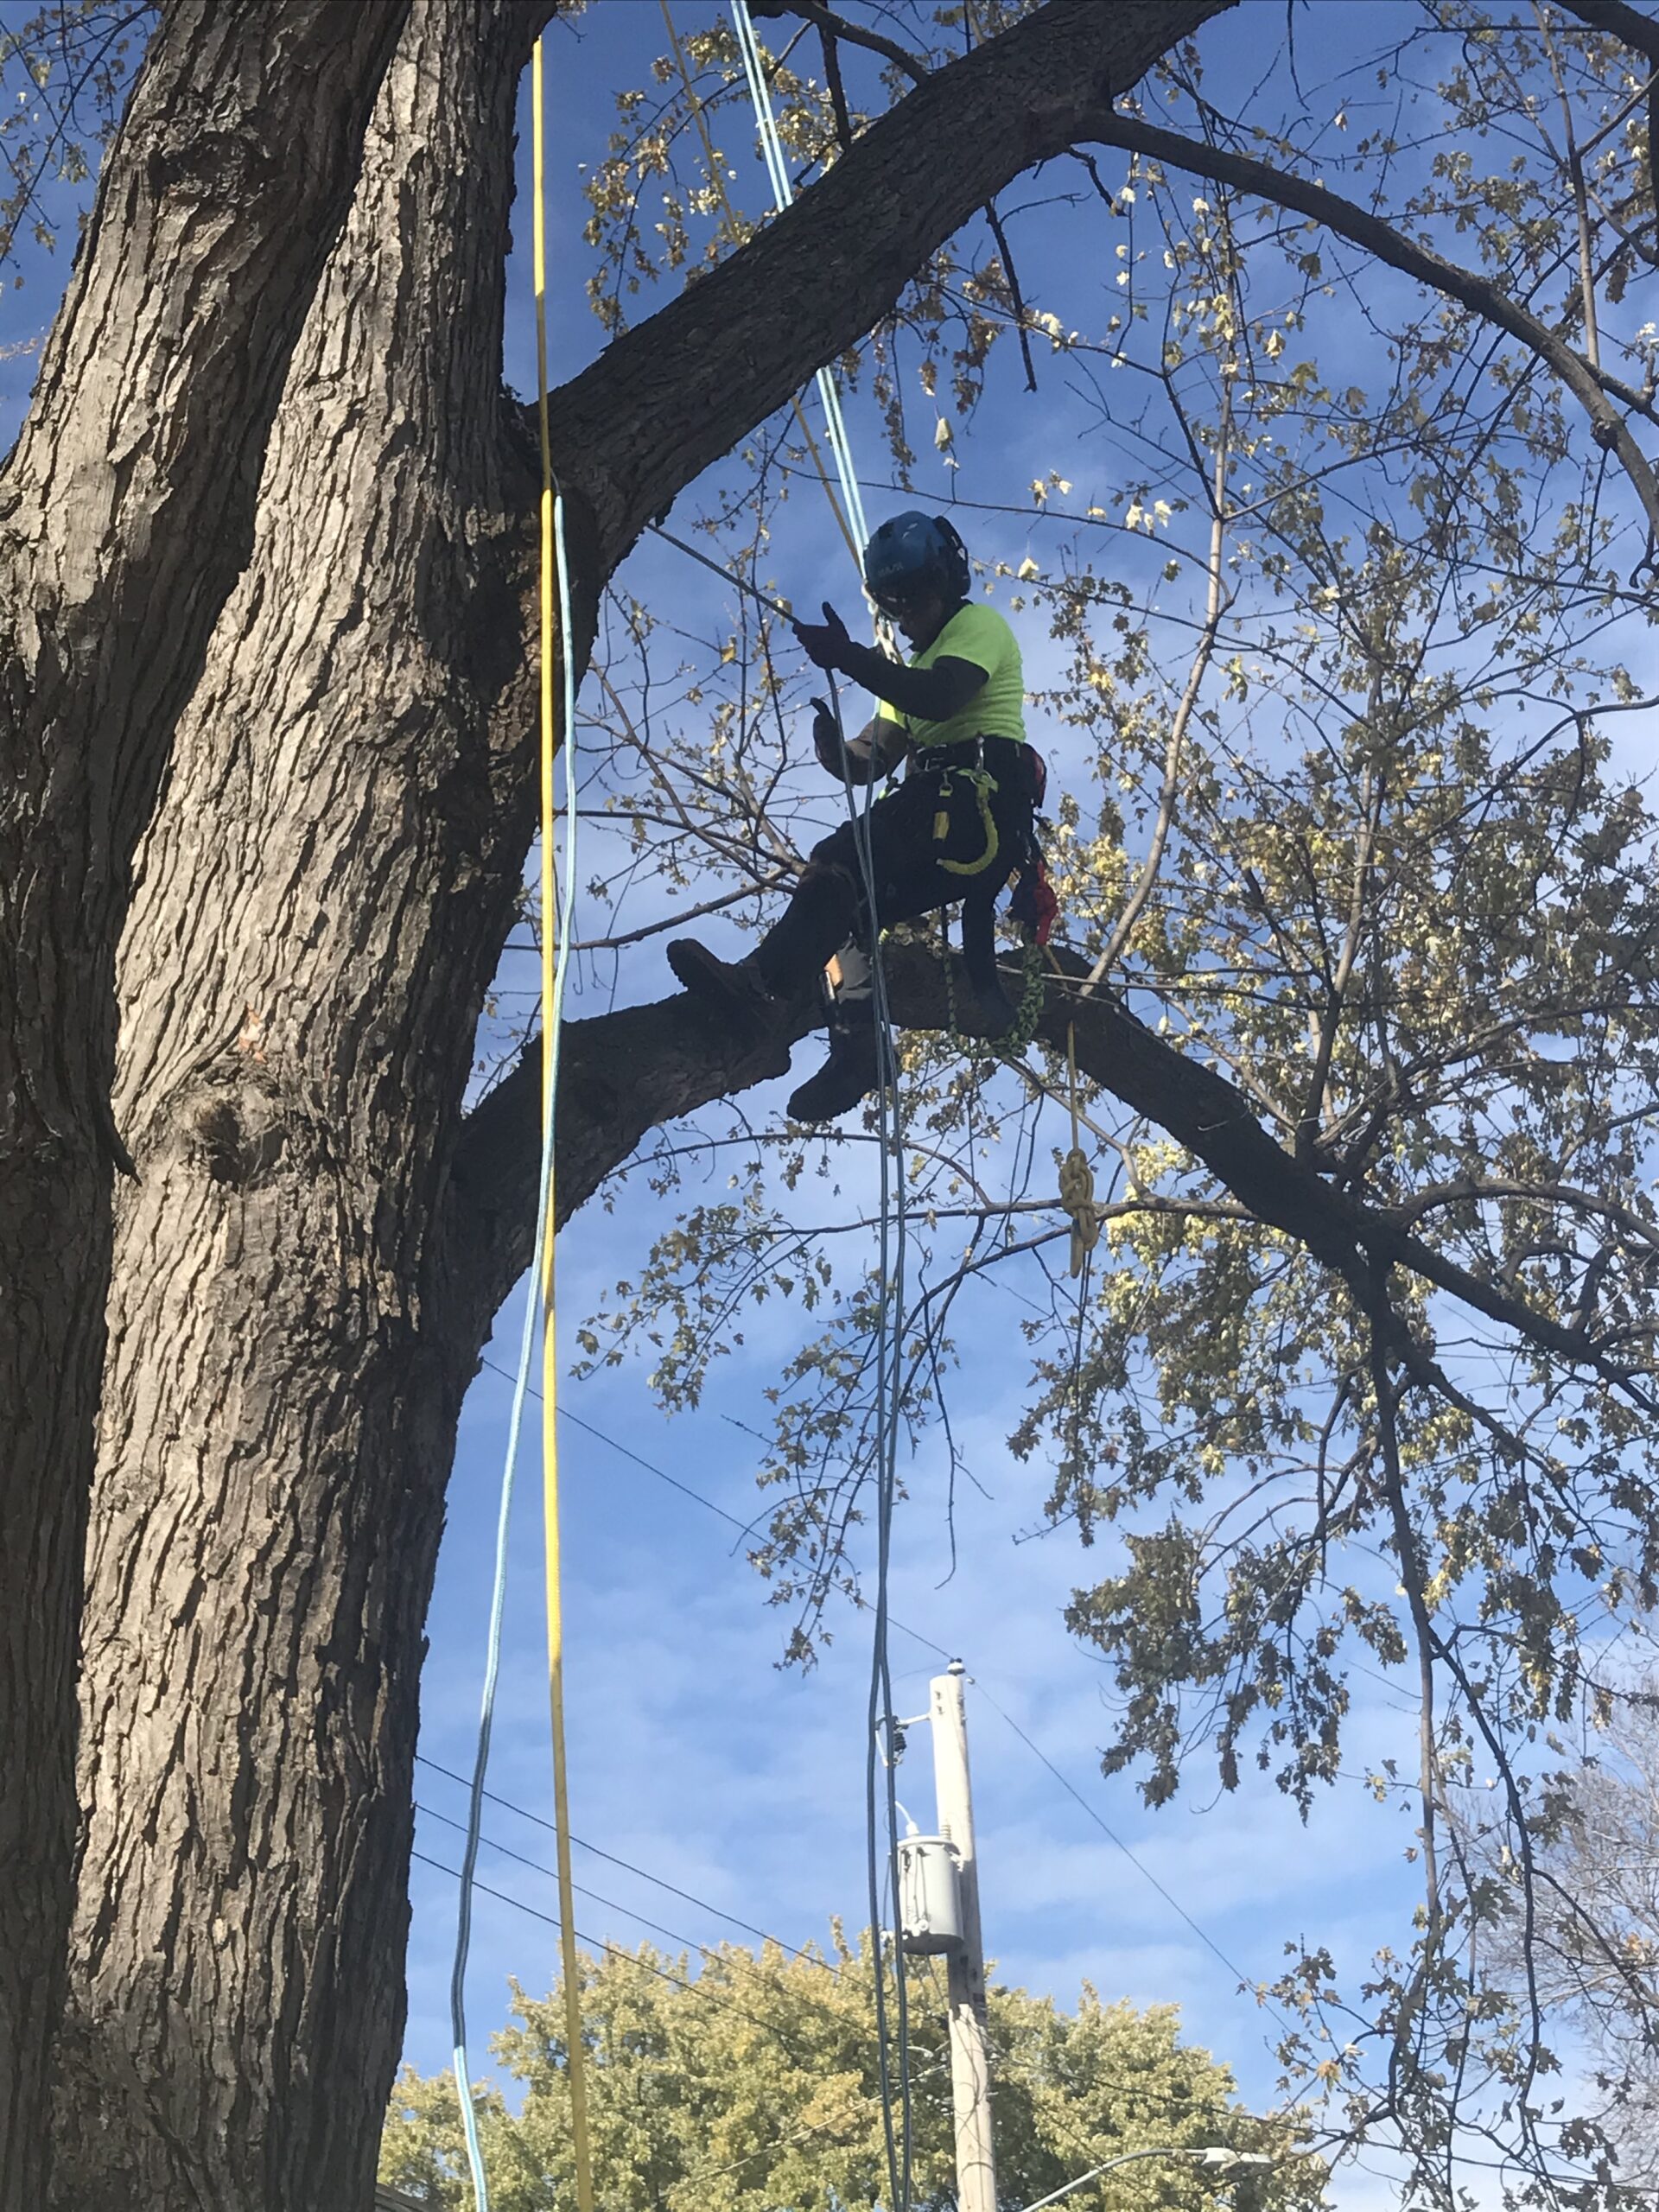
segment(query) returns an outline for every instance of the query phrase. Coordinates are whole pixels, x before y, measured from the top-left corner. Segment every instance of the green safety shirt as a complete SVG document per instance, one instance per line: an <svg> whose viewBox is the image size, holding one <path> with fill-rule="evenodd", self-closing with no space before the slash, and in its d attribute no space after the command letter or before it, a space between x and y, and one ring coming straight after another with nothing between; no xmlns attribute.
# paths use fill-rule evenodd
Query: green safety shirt
<svg viewBox="0 0 1659 2212"><path fill-rule="evenodd" d="M909 666L926 670L944 658L966 661L985 671L987 682L956 715L938 722L910 715L885 701L877 701L877 720L898 724L919 749L987 735L1024 741L1022 661L1017 640L1008 621L991 606L969 602L957 608L930 645L911 657Z"/></svg>

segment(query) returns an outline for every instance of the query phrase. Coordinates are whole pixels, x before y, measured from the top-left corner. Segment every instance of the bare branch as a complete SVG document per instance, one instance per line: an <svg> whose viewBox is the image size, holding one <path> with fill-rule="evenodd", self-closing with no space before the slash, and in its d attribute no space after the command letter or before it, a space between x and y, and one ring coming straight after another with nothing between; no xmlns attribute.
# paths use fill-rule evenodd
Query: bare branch
<svg viewBox="0 0 1659 2212"><path fill-rule="evenodd" d="M1137 882L1107 944L1091 969L1084 988L1093 990L1122 959L1156 881L1173 821L1179 787L1179 773L1187 729L1212 658L1224 605L1224 575L1227 512L1225 495L1230 429L1230 386L1224 382L1213 476L1212 521L1207 564L1207 598L1205 617L1185 687L1171 725L1166 751L1164 772L1153 837Z"/></svg>
<svg viewBox="0 0 1659 2212"><path fill-rule="evenodd" d="M1091 134L1103 142L1170 164L1307 216L1376 255L1378 259L1463 304L1528 348L1571 391L1588 416L1596 443L1616 454L1643 505L1651 539L1659 538L1659 480L1622 416L1611 403L1599 373L1583 356L1490 281L1410 239L1383 219L1319 185L1254 159L1197 141L1116 111L1106 126Z"/></svg>
<svg viewBox="0 0 1659 2212"><path fill-rule="evenodd" d="M1112 101L1165 52L1234 4L1236 0L1127 0L1104 10L1093 0L1048 0L1014 28L927 78L763 232L645 322L615 340L597 361L554 395L560 479L592 507L601 571L608 574L649 520L757 422L787 402L805 379L889 313L917 267L1012 177L1110 123Z"/></svg>
<svg viewBox="0 0 1659 2212"><path fill-rule="evenodd" d="M839 41L872 51L893 63L919 85L931 73L923 60L895 41L873 30L853 22L828 8L823 0L760 0L754 5L752 0L751 13L758 16L779 16L791 13L817 28L828 46Z"/></svg>

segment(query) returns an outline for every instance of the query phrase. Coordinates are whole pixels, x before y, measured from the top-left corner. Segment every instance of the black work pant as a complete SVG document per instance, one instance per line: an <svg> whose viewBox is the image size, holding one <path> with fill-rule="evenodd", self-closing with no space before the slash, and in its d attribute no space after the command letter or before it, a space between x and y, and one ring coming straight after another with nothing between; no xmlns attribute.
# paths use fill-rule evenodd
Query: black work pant
<svg viewBox="0 0 1659 2212"><path fill-rule="evenodd" d="M925 755L914 760L903 783L869 806L866 823L878 930L911 920L962 899L969 968L989 963L991 907L1012 871L1027 858L1033 834L1034 797L1030 758L1019 741L988 737L982 741L984 767L995 782L986 798L997 833L997 852L988 866L975 874L955 874L943 862L973 863L985 852L988 839L976 792L967 772L978 764L978 748L954 745L936 762ZM770 991L790 997L812 980L847 941L868 942L871 918L866 912L864 869L856 841L865 833L849 822L815 847L788 907L756 950L753 961ZM935 836L940 811L947 817L945 836Z"/></svg>

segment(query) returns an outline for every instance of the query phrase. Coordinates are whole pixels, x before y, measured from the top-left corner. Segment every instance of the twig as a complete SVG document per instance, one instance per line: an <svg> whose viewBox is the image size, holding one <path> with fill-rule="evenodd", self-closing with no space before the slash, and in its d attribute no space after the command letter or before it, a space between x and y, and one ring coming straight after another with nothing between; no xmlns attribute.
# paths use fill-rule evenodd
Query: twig
<svg viewBox="0 0 1659 2212"><path fill-rule="evenodd" d="M1364 828L1356 855L1348 925L1337 967L1331 977L1325 1006L1319 1027L1314 1061L1295 1135L1298 1155L1310 1161L1322 1122L1332 1057L1365 919L1372 862L1384 803L1386 779L1382 770L1368 763L1364 777ZM1382 665L1374 662L1368 714L1373 734L1382 705Z"/></svg>
<svg viewBox="0 0 1659 2212"><path fill-rule="evenodd" d="M616 950L645 941L671 927L679 927L690 921L722 910L751 897L758 896L791 880L797 871L779 868L753 883L739 887L690 908L682 909L655 922L618 935L575 942L569 949L576 954Z"/></svg>
<svg viewBox="0 0 1659 2212"><path fill-rule="evenodd" d="M1106 946L1091 968L1081 995L1089 995L1122 957L1156 880L1174 818L1180 763L1187 730L1212 658L1224 609L1224 561L1227 514L1225 493L1230 428L1230 386L1224 384L1216 452L1205 620L1166 742L1163 779L1153 839L1134 891Z"/></svg>
<svg viewBox="0 0 1659 2212"><path fill-rule="evenodd" d="M836 35L828 26L820 24L819 28L827 85L830 94L838 143L842 152L850 151L854 135L840 63Z"/></svg>
<svg viewBox="0 0 1659 2212"><path fill-rule="evenodd" d="M1624 419L1610 402L1593 368L1580 353L1482 276L1410 239L1386 219L1315 182L1255 159L1196 141L1116 111L1096 134L1102 142L1232 186L1260 200L1302 213L1371 252L1387 264L1457 301L1527 347L1559 377L1588 415L1596 443L1616 453L1640 502L1651 540L1659 539L1659 480ZM1649 25L1649 35L1659 40L1659 27Z"/></svg>
<svg viewBox="0 0 1659 2212"><path fill-rule="evenodd" d="M887 59L920 85L931 74L924 60L895 41L850 22L833 11L819 0L764 0L760 5L751 7L753 14L775 16L791 12L799 16L830 38L864 48Z"/></svg>
<svg viewBox="0 0 1659 2212"><path fill-rule="evenodd" d="M1027 313L1012 252L993 198L987 201L983 211L996 245L1014 309L1016 331L1025 369L1027 391L1034 393L1038 388L1027 326Z"/></svg>

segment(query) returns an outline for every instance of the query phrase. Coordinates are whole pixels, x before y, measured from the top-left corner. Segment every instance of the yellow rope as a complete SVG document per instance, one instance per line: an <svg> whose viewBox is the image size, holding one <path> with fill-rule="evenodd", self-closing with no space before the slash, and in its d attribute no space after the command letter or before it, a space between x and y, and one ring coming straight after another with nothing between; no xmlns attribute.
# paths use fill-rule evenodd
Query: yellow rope
<svg viewBox="0 0 1659 2212"><path fill-rule="evenodd" d="M594 2196L582 2024L582 1995L575 1923L563 1694L564 1648L561 1566L554 1259L556 1213L550 1160L546 1224L539 1274L543 1328L543 1424L546 1597L557 1878L569 2082L579 2212L592 2212ZM556 906L554 855L555 818L554 766L559 745L554 697L556 605L555 487L549 428L546 321L546 265L543 48L538 37L533 55L533 258L542 491L541 495L539 704L542 846L540 878L543 1030L543 1137L546 1146L554 1106Z"/></svg>
<svg viewBox="0 0 1659 2212"><path fill-rule="evenodd" d="M703 149L706 173L736 237L738 220L706 123L702 105L694 88L685 55L671 14L668 0L659 0L671 49ZM862 582L861 551L856 543L798 396L791 399L791 407L837 524Z"/></svg>
<svg viewBox="0 0 1659 2212"><path fill-rule="evenodd" d="M1079 1121L1075 1045L1075 1023L1068 1025L1067 1060L1071 1146L1059 1170L1059 1194L1062 1205L1071 1217L1070 1274L1080 1275L1087 1255L1093 1249L1100 1233L1092 1167L1079 1142Z"/></svg>

